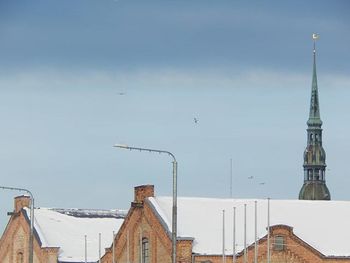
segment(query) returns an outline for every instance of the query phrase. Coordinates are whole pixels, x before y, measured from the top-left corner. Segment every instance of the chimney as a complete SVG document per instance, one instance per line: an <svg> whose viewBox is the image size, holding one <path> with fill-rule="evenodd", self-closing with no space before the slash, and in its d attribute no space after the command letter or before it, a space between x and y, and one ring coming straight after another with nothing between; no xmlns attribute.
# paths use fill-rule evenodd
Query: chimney
<svg viewBox="0 0 350 263"><path fill-rule="evenodd" d="M30 208L30 205L31 201L30 197L25 195L21 195L14 198L14 208L16 213L20 211L22 208L26 207Z"/></svg>
<svg viewBox="0 0 350 263"><path fill-rule="evenodd" d="M140 186L136 186L134 189L134 203L143 203L145 199L145 198L150 197L154 197L154 185L142 185Z"/></svg>

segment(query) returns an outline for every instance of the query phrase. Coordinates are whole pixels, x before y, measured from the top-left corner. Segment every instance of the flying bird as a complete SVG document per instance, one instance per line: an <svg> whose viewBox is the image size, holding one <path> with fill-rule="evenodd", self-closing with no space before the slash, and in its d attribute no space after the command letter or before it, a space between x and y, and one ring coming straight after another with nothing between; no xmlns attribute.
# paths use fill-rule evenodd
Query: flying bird
<svg viewBox="0 0 350 263"><path fill-rule="evenodd" d="M261 182L260 185L265 185L265 182Z"/></svg>
<svg viewBox="0 0 350 263"><path fill-rule="evenodd" d="M255 177L253 176L249 176L248 179L253 179Z"/></svg>
<svg viewBox="0 0 350 263"><path fill-rule="evenodd" d="M199 121L195 116L194 121L196 123L196 125Z"/></svg>

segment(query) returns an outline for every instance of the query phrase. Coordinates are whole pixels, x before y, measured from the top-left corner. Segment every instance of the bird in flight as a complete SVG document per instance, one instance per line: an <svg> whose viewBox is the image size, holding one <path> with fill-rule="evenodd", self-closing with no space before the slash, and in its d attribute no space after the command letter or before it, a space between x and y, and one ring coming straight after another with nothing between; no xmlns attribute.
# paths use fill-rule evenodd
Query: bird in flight
<svg viewBox="0 0 350 263"><path fill-rule="evenodd" d="M265 182L261 182L260 185L265 185Z"/></svg>
<svg viewBox="0 0 350 263"><path fill-rule="evenodd" d="M118 92L118 95L122 95L120 96L127 94L124 92Z"/></svg>
<svg viewBox="0 0 350 263"><path fill-rule="evenodd" d="M255 177L253 176L249 176L248 179L253 179Z"/></svg>
<svg viewBox="0 0 350 263"><path fill-rule="evenodd" d="M196 125L199 121L195 116L194 121L196 123Z"/></svg>

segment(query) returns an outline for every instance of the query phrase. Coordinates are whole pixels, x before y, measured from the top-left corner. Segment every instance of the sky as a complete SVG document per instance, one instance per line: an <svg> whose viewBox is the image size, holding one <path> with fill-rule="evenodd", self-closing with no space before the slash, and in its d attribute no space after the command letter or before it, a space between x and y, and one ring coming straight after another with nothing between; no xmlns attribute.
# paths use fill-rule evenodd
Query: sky
<svg viewBox="0 0 350 263"><path fill-rule="evenodd" d="M311 90L313 32L321 35L317 43L317 69L321 115L323 122L323 145L327 154L326 180L333 200L350 200L350 174L347 167L350 144L349 104L350 92L350 5L348 1L291 1L177 0L148 1L134 0L0 0L0 167L1 185L28 189L33 193L37 207L128 209L133 198L133 187L142 184L155 184L156 195L172 195L172 160L169 156L114 148L115 143L171 151L178 161L178 195L226 198L233 197L248 198L296 199L303 182L303 154L306 144L306 132ZM0 229L4 228L9 218L5 213L13 210L13 198L21 192L0 190Z"/></svg>

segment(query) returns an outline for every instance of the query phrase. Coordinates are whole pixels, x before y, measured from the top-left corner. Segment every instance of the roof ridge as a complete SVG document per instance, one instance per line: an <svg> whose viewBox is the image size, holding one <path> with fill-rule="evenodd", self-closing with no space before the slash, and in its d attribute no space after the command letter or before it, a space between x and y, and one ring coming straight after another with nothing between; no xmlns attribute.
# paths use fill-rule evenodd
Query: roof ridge
<svg viewBox="0 0 350 263"><path fill-rule="evenodd" d="M71 208L48 208L41 207L35 209L44 209L49 210L60 213L65 215L70 216L85 218L125 218L127 214L127 210L117 209L91 209Z"/></svg>

